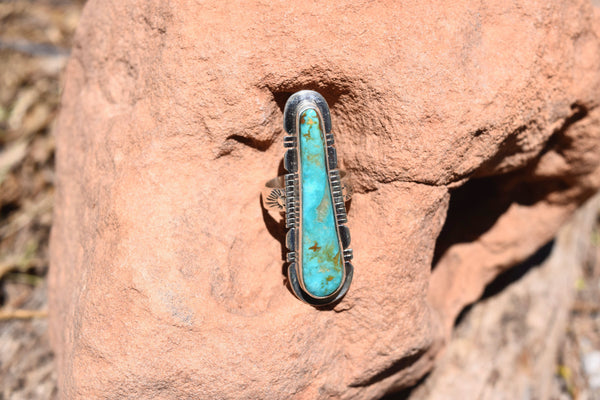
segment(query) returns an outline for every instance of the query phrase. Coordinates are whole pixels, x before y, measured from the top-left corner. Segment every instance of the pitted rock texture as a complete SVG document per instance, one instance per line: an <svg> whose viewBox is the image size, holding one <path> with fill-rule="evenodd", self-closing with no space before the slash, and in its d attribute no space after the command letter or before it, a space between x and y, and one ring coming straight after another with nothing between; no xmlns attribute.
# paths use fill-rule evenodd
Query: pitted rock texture
<svg viewBox="0 0 600 400"><path fill-rule="evenodd" d="M433 366L459 312L480 296L486 284L548 241L574 210L600 187L600 11L587 1L395 2L275 2L91 1L86 5L68 69L57 133L57 197L51 247L50 335L57 354L60 390L65 398L374 399L417 382ZM355 191L348 214L354 250L355 279L346 298L331 309L317 310L298 301L287 288L283 268L284 228L261 207L259 193L265 181L282 170L282 108L289 94L301 89L318 90L329 102L341 166L351 172Z"/></svg>

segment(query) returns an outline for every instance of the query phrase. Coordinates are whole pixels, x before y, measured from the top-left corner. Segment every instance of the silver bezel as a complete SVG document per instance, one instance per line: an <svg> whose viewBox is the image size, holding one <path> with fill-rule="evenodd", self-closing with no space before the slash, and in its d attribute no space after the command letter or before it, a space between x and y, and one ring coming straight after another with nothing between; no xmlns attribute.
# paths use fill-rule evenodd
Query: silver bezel
<svg viewBox="0 0 600 400"><path fill-rule="evenodd" d="M343 297L347 291L351 282L353 273L353 267L350 262L352 258L352 251L349 247L350 241L349 229L345 225L347 219L339 171L337 167L337 157L331 127L329 108L324 98L315 91L301 91L291 96L286 105L284 112L284 128L289 136L284 137L284 144L288 149L284 158L284 165L289 173L285 175L286 213L286 224L289 229L286 242L289 251L287 258L290 263L288 270L288 275L292 289L297 297L306 302L313 305L326 305L337 301ZM323 297L314 296L308 293L303 282L302 265L302 243L301 239L302 225L302 197L300 181L302 168L299 145L299 117L308 107L316 110L322 129L327 174L332 204L334 208L336 228L344 265L342 280L339 287L330 295Z"/></svg>

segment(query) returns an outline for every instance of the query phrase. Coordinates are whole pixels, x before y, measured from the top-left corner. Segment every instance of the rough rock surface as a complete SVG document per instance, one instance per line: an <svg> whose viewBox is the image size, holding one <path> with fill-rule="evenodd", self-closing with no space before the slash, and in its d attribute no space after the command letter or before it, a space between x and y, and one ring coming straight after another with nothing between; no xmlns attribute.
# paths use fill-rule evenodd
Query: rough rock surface
<svg viewBox="0 0 600 400"><path fill-rule="evenodd" d="M587 1L395 2L309 2L282 4L265 1L230 2L91 1L86 5L68 70L62 112L57 129L57 199L51 246L50 331L59 364L59 385L65 398L123 397L272 399L375 398L415 383L430 370L449 336L456 316L501 272L523 260L549 240L574 210L600 187L600 11ZM348 214L355 255L355 280L346 298L330 310L316 310L297 301L286 287L282 267L284 229L261 208L259 193L264 181L279 172L282 153L282 108L288 95L299 89L319 90L330 103L338 151L357 188Z"/></svg>
<svg viewBox="0 0 600 400"><path fill-rule="evenodd" d="M461 319L443 355L438 361L434 370L421 385L406 396L411 400L476 399L485 400L532 399L562 399L559 381L555 378L559 348L567 330L572 328L567 326L569 309L573 303L576 283L582 271L595 261L596 252L593 241L593 234L600 208L600 194L596 196L579 210L572 222L561 229L556 240L550 242L522 264L503 273L487 287L485 298L479 302ZM593 393L575 393L572 398L591 399L597 398L598 392L595 397Z"/></svg>

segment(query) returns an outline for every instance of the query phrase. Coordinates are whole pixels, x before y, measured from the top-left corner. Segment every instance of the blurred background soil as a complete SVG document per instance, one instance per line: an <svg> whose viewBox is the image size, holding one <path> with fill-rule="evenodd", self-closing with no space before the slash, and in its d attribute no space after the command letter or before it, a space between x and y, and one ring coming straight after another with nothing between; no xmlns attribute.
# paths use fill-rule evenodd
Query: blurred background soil
<svg viewBox="0 0 600 400"><path fill-rule="evenodd" d="M54 167L54 141L51 132L58 109L61 92L61 75L68 57L73 34L78 22L83 1L0 1L0 399L45 399L57 397L52 353L47 338L46 304L46 276L48 268L48 241L52 218Z"/></svg>
<svg viewBox="0 0 600 400"><path fill-rule="evenodd" d="M74 0L0 1L0 399L48 399L57 397L53 359L47 336L47 298L48 242L52 218L54 170L54 144L52 129L59 107L62 83L62 73L68 57L72 39L84 2ZM581 271L581 278L576 282L577 300L571 312L570 322L556 367L556 378L563 391L562 399L600 399L600 350L600 321L600 252L596 251ZM600 250L600 229L596 229L592 242Z"/></svg>

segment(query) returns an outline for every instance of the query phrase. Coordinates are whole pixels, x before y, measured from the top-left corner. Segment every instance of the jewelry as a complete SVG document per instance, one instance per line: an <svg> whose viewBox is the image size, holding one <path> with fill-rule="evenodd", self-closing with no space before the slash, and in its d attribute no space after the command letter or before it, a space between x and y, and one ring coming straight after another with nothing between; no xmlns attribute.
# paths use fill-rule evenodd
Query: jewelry
<svg viewBox="0 0 600 400"><path fill-rule="evenodd" d="M285 176L281 175L266 182L266 183L262 190L262 195L265 207L271 210L285 212L286 205L285 184ZM346 171L340 169L341 186L343 201L347 202L352 198L353 190L348 179L348 175Z"/></svg>
<svg viewBox="0 0 600 400"><path fill-rule="evenodd" d="M264 203L268 207L285 211L288 231L286 238L289 283L294 293L300 299L314 306L322 306L336 302L346 294L353 276L353 267L350 261L353 256L350 246L350 233L346 225L347 219L344 201L350 198L352 191L345 178L346 174L337 169L337 156L331 131L331 122L329 108L324 98L317 92L305 90L296 93L289 98L284 109L284 128L287 134L284 138L284 145L287 149L284 158L284 166L289 174L270 180L263 192Z"/></svg>

